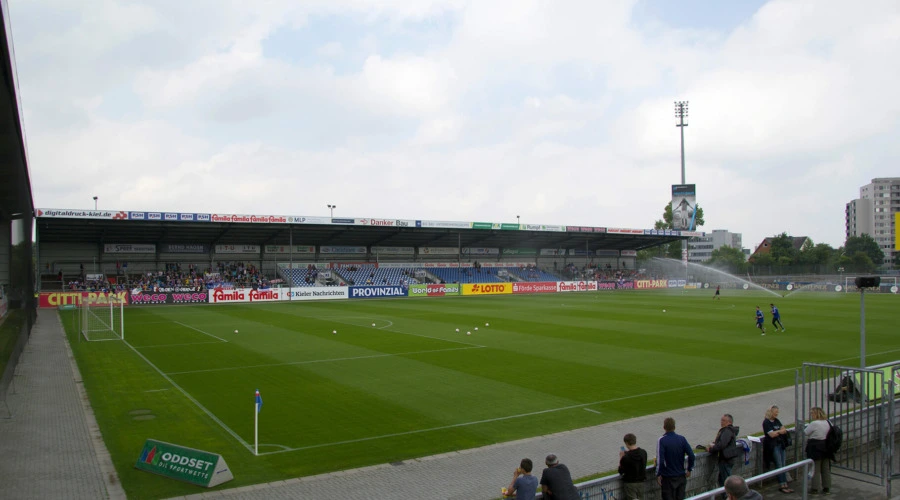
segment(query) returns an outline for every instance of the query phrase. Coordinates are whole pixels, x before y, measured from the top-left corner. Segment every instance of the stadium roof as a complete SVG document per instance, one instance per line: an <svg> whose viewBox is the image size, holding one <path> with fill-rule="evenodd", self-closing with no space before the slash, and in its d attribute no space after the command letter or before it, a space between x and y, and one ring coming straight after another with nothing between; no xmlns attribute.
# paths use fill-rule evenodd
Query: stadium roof
<svg viewBox="0 0 900 500"><path fill-rule="evenodd" d="M154 244L179 243L199 244L306 245L420 247L550 248L598 250L641 250L703 233L634 229L497 223L378 219L218 214L173 213L40 209L36 210L38 243Z"/></svg>
<svg viewBox="0 0 900 500"><path fill-rule="evenodd" d="M4 36L0 37L0 70L2 76L0 80L0 159L0 221L16 218L30 218L33 210L31 187L27 166L23 132L21 122L21 108L19 104L14 57L12 51L11 31L9 25L9 13L5 2L1 2Z"/></svg>

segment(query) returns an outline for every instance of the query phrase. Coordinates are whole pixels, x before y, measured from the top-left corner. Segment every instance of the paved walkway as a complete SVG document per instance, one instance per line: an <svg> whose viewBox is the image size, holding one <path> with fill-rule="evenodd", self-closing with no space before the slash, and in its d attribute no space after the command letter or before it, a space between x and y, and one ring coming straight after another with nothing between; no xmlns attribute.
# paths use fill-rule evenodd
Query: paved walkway
<svg viewBox="0 0 900 500"><path fill-rule="evenodd" d="M186 498L281 499L351 500L356 499L497 499L500 487L507 485L512 473L522 457L530 457L536 464L535 474L540 476L544 456L555 452L577 478L617 468L619 448L623 434L633 432L652 457L656 438L662 433L662 420L669 415L676 419L677 432L686 436L692 445L707 443L715 437L721 413L731 413L744 434L760 432L765 409L774 403L780 407L783 422L794 421L794 389L789 388L566 432L390 464L238 488L199 492ZM54 310L42 310L18 369L17 378L7 397L13 418L0 420L0 495L24 499L73 498L124 498L82 387L80 377ZM884 488L835 476L832 498L884 499ZM800 495L782 495L771 485L762 490L767 497L791 499Z"/></svg>

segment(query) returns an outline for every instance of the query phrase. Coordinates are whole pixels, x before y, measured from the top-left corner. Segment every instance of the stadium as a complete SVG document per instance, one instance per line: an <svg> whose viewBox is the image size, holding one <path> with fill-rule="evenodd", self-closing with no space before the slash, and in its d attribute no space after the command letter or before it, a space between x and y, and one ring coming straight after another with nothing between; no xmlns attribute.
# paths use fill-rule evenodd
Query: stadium
<svg viewBox="0 0 900 500"><path fill-rule="evenodd" d="M896 336L898 285L896 275L859 281L853 276L737 276L683 261L638 258L640 253L705 234L701 231L617 227L614 213L606 226L425 219L411 210L405 219L295 215L34 207L8 24L2 54L5 87L0 94L3 127L0 174L0 400L1 496L13 498L198 498L205 494L234 498L498 498L520 458L556 454L570 468L581 498L623 499L626 491L617 470L622 435L633 432L651 457L666 416L674 416L691 445L707 444L716 434L720 413L733 414L748 444L733 472L779 496L776 470L765 465L759 426L765 408L776 403L792 427L805 425L811 408L822 407L844 430L844 444L833 465L835 498L891 498L891 480L900 476L896 450L900 411L896 406L900 377ZM687 492L705 499L717 493L716 457L697 448L697 464ZM804 433L796 431L784 471L802 479L812 465L803 452ZM751 322L754 309L778 305L786 324L760 333ZM643 486L648 499L660 495L652 462ZM806 498L807 484L795 478L793 498Z"/></svg>

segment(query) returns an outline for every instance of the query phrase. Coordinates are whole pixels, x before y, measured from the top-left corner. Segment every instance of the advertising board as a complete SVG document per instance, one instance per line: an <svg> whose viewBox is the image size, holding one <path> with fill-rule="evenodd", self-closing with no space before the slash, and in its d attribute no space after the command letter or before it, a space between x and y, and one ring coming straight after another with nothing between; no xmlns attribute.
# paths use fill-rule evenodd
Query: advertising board
<svg viewBox="0 0 900 500"><path fill-rule="evenodd" d="M405 287L400 286L353 286L349 288L349 298L353 299L366 298L402 297L407 295Z"/></svg>
<svg viewBox="0 0 900 500"><path fill-rule="evenodd" d="M558 292L571 292L594 291L598 291L598 286L596 281L566 281L562 282L558 282Z"/></svg>
<svg viewBox="0 0 900 500"><path fill-rule="evenodd" d="M295 287L290 289L287 293L287 300L295 301L318 300L339 300L348 298L348 286L341 287Z"/></svg>
<svg viewBox="0 0 900 500"><path fill-rule="evenodd" d="M513 283L478 283L474 284L465 284L461 286L461 295L489 295L512 294Z"/></svg>
<svg viewBox="0 0 900 500"><path fill-rule="evenodd" d="M206 290L197 292L146 292L142 291L129 294L129 300L132 305L153 305L176 304L193 304L206 303L210 301L209 294Z"/></svg>
<svg viewBox="0 0 900 500"><path fill-rule="evenodd" d="M58 306L69 305L80 306L83 299L87 299L91 305L97 307L108 306L111 301L116 304L123 302L128 306L128 301L127 292L116 292L112 293L102 292L88 292L77 291L73 292L41 292L38 297L38 307L43 308L57 308Z"/></svg>
<svg viewBox="0 0 900 500"><path fill-rule="evenodd" d="M215 304L226 303L274 302L288 300L283 289L278 289L256 290L245 288L235 288L233 289L218 289L212 290L209 294L209 302Z"/></svg>
<svg viewBox="0 0 900 500"><path fill-rule="evenodd" d="M513 282L512 294L549 293L556 293L558 288L556 282Z"/></svg>
<svg viewBox="0 0 900 500"><path fill-rule="evenodd" d="M155 440L149 438L145 443L138 459L135 464L135 468L167 477L206 487L212 487L233 479L233 475L221 455Z"/></svg>
<svg viewBox="0 0 900 500"><path fill-rule="evenodd" d="M416 284L414 285L410 285L408 293L410 297L436 297L458 295L460 294L460 284Z"/></svg>

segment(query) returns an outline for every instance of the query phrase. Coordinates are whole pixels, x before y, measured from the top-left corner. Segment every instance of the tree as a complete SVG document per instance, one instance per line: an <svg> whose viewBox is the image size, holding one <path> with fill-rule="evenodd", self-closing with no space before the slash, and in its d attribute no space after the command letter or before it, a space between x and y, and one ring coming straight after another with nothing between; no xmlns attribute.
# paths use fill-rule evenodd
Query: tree
<svg viewBox="0 0 900 500"><path fill-rule="evenodd" d="M844 254L853 258L857 252L864 252L876 266L882 265L884 258L884 253L872 236L865 234L858 236L852 236L847 239L844 246Z"/></svg>
<svg viewBox="0 0 900 500"><path fill-rule="evenodd" d="M673 215L671 203L667 203L664 208L663 219L655 221L654 225L654 229L674 229L673 224ZM666 257L678 260L681 260L682 256L681 241L676 241L663 246L662 254ZM705 224L703 210L698 204L696 207L695 226L699 227Z"/></svg>
<svg viewBox="0 0 900 500"><path fill-rule="evenodd" d="M900 251L895 251L893 255L893 267L896 269L900 269Z"/></svg>
<svg viewBox="0 0 900 500"><path fill-rule="evenodd" d="M830 245L823 243L817 244L813 244L811 240L808 240L801 249L799 257L799 262L809 267L815 273L828 272L832 269L831 263L837 259L838 253Z"/></svg>
<svg viewBox="0 0 900 500"><path fill-rule="evenodd" d="M849 258L851 262L850 267L854 272L863 273L868 273L877 269L878 265L874 263L867 253L860 251L858 251Z"/></svg>
<svg viewBox="0 0 900 500"><path fill-rule="evenodd" d="M748 266L744 254L741 250L728 246L723 246L712 251L711 258L706 264L710 266L727 272L731 274L742 274L746 273Z"/></svg>
<svg viewBox="0 0 900 500"><path fill-rule="evenodd" d="M770 248L769 253L775 264L782 266L790 266L796 263L800 253L793 247L793 239L784 232L770 240Z"/></svg>

